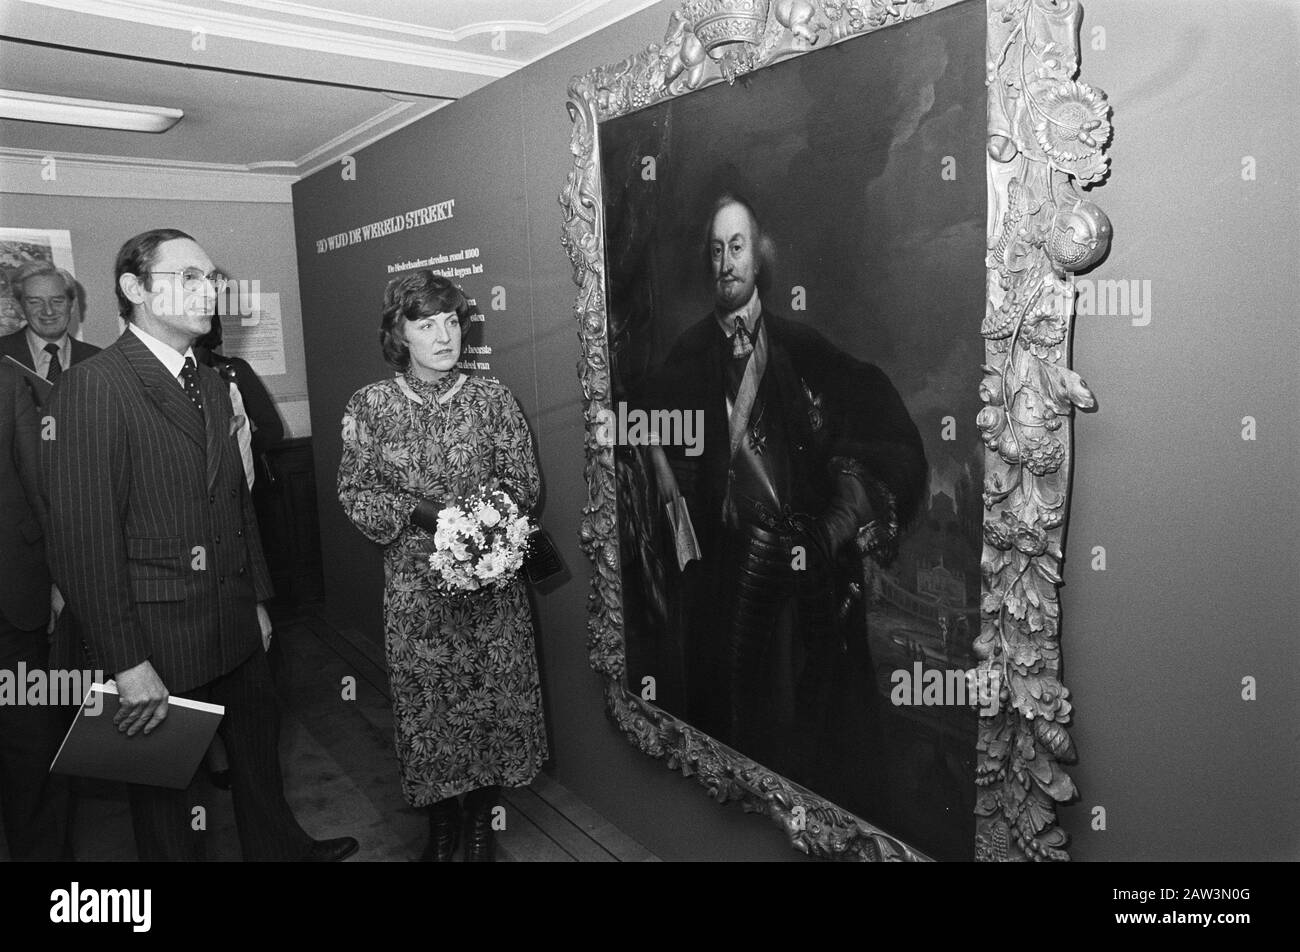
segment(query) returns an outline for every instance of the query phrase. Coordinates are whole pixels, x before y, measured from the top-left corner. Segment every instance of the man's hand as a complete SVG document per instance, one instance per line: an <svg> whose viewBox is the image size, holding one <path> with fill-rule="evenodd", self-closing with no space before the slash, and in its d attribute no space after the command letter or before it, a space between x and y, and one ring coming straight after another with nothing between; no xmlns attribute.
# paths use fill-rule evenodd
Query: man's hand
<svg viewBox="0 0 1300 952"><path fill-rule="evenodd" d="M263 603L259 602L257 605L257 614L263 643L264 651L269 651L273 630L272 623L268 612Z"/></svg>
<svg viewBox="0 0 1300 952"><path fill-rule="evenodd" d="M133 737L142 729L145 734L150 734L166 717L169 692L147 659L130 669L117 673L116 678L120 707L113 720L119 731Z"/></svg>

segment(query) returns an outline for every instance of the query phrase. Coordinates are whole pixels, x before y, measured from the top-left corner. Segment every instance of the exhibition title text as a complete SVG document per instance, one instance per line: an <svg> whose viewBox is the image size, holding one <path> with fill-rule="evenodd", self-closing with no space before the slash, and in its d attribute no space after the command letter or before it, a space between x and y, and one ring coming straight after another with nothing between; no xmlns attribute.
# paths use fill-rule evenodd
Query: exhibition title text
<svg viewBox="0 0 1300 952"><path fill-rule="evenodd" d="M348 230L316 241L316 251L320 254L406 230L424 226L453 218L455 201L453 199L407 211L403 214Z"/></svg>

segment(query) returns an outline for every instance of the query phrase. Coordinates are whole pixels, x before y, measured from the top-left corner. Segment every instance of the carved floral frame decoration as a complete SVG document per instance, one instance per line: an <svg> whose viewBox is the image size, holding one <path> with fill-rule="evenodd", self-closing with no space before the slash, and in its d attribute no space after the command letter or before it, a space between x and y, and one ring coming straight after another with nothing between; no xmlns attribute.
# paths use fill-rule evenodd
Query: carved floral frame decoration
<svg viewBox="0 0 1300 952"><path fill-rule="evenodd" d="M985 444L982 626L973 646L977 675L1001 687L999 709L979 716L976 768L976 860L1066 860L1068 837L1058 826L1056 806L1074 799L1076 789L1064 766L1074 762L1070 692L1060 681L1060 573L1072 451L1069 422L1075 408L1094 407L1094 395L1069 365L1075 274L1096 264L1108 249L1111 224L1082 190L1107 176L1110 108L1103 93L1078 79L1079 0L987 0L988 228L986 312L979 330L986 347L978 428ZM695 776L718 802L739 801L746 810L765 813L784 828L794 848L819 857L876 860L924 860L914 848L729 748L625 689L622 601L613 449L596 438L602 411L610 409L605 260L597 123L955 4L962 0L688 0L671 16L665 42L574 79L568 90L573 165L561 194L564 244L579 290L574 307L582 350L577 369L584 396L586 471L589 493L580 532L582 547L595 566L588 624L591 665L604 676L608 713L633 744L686 776Z"/></svg>

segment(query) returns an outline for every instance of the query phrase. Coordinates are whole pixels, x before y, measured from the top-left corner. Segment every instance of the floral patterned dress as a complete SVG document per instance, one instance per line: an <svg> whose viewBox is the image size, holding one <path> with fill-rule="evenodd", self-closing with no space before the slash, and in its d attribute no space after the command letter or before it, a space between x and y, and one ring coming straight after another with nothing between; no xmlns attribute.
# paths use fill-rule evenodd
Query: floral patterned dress
<svg viewBox="0 0 1300 952"><path fill-rule="evenodd" d="M469 593L451 595L437 590L426 559L433 548L433 535L408 521L418 501L428 496L442 503L461 493L500 485L526 512L535 504L541 485L529 428L511 393L499 382L452 372L433 385L407 374L366 386L352 395L343 418L343 448L338 477L338 495L348 517L368 538L385 546L385 637L403 793L410 805L421 806L487 785L522 786L531 782L547 754L532 618L523 580L518 578Z"/></svg>

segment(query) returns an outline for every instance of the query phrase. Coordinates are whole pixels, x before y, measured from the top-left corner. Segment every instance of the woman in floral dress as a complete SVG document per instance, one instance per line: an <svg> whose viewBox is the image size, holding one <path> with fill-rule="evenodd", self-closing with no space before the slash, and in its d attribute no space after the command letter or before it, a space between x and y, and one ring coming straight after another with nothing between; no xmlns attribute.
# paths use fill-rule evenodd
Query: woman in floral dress
<svg viewBox="0 0 1300 952"><path fill-rule="evenodd" d="M385 547L385 637L403 793L410 804L430 810L430 840L422 861L449 861L455 851L462 818L457 796L465 794L465 860L491 861L493 853L492 814L502 787L529 785L547 755L532 619L524 585L519 577L460 595L439 591L428 563L438 511L464 492L500 488L526 513L537 501L541 482L528 426L510 391L497 381L462 374L455 366L472 309L459 287L424 269L388 283L380 334L385 359L399 374L360 389L351 398L344 413L338 493L345 512L360 532Z"/></svg>

